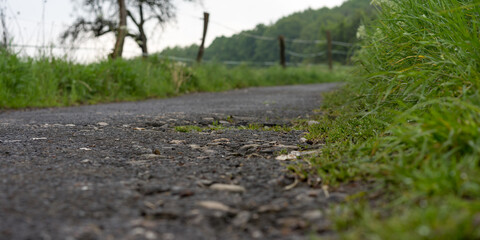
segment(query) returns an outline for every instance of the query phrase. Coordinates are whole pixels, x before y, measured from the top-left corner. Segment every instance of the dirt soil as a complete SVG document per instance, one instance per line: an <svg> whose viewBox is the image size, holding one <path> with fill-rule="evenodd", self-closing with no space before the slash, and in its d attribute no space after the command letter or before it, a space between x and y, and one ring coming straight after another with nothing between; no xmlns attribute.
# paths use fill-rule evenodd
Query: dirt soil
<svg viewBox="0 0 480 240"><path fill-rule="evenodd" d="M329 192L320 187L314 188L305 183L296 184L294 175L285 170L288 162L275 160L279 152L299 150L298 146L317 148L301 141L302 131L280 132L237 129L250 123L271 126L289 124L292 119L308 118L321 103L321 93L333 89L337 84L319 84L281 87L255 88L219 93L193 94L170 99L76 107L0 112L0 239L255 239L305 239L312 235L334 235L330 221L325 217L329 205L343 201L348 191L340 188ZM175 130L175 126L193 125L205 128L213 125L224 125L227 129L183 133Z"/></svg>

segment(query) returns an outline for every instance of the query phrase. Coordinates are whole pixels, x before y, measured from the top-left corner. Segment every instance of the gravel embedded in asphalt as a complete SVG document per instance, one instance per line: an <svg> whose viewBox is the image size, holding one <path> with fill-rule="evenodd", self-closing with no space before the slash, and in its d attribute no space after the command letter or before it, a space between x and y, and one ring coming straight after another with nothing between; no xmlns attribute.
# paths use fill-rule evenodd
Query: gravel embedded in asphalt
<svg viewBox="0 0 480 240"><path fill-rule="evenodd" d="M199 93L168 99L74 107L0 112L0 239L306 239L310 234L333 235L330 222L325 216L329 205L346 197L345 191L329 193L320 187L313 188L296 180L294 175L286 170L284 162L275 159L279 151L296 151L299 145L308 144L300 139L305 135L300 131L282 132L250 130L241 130L237 127L258 124L268 126L289 124L293 119L308 118L321 103L321 93L335 88L336 83L277 87L253 88L217 93ZM175 127L188 125L206 127L213 124L225 126L218 130L183 132L176 131Z"/></svg>

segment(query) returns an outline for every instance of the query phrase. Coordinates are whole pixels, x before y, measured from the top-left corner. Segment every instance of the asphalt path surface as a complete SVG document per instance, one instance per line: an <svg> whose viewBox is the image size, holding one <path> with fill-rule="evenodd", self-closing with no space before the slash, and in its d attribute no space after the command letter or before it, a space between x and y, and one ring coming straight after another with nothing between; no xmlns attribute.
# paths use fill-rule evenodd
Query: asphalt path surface
<svg viewBox="0 0 480 240"><path fill-rule="evenodd" d="M305 239L312 235L335 236L327 216L330 205L343 200L349 190L339 189L329 192L320 185L297 182L294 174L287 171L285 165L291 163L275 159L279 154L316 148L300 141L304 133L300 131L283 132L240 129L252 123L265 126L288 125L293 119L307 118L321 105L321 93L334 89L338 84L316 84L278 87L253 88L217 93L199 93L168 99L74 107L0 112L0 239ZM182 132L175 128L179 126L197 126L208 130L201 132Z"/></svg>

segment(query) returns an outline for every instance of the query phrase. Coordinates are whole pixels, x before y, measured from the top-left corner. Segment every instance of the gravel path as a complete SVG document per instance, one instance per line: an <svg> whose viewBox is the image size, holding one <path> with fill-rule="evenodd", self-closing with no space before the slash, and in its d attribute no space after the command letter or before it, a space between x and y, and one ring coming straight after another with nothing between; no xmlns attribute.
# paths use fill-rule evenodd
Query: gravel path
<svg viewBox="0 0 480 240"><path fill-rule="evenodd" d="M325 189L308 187L306 183L295 184L295 177L285 170L285 163L275 159L279 151L295 151L301 144L300 139L304 133L297 131L287 132L239 130L238 127L254 123L269 126L288 124L292 119L308 117L320 104L320 93L334 88L336 84L319 84L281 87L255 88L219 93L200 93L170 99L64 108L0 112L0 239L244 239L305 239L311 234L332 235L331 224L325 217L328 204L341 201L346 195L345 190L339 189L329 193ZM213 124L223 125L226 129L184 133L175 130L175 126L193 125L205 128Z"/></svg>

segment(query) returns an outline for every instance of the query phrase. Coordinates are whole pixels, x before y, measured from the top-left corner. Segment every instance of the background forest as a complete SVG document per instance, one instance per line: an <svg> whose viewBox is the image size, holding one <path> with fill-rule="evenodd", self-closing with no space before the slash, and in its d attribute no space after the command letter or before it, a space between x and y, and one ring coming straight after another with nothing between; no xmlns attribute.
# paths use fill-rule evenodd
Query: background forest
<svg viewBox="0 0 480 240"><path fill-rule="evenodd" d="M326 61L326 54L322 54L326 49L326 30L331 32L333 41L353 44L357 43L357 30L362 21L367 21L375 16L374 7L370 4L370 0L351 0L336 8L324 8L316 10L310 9L287 16L270 25L259 24L254 29L241 32L230 37L217 37L205 51L206 60L221 61L277 62L279 49L277 37L282 34L286 39L287 62L300 63L317 63ZM177 47L164 49L160 54L166 56L172 56L186 58L195 58L198 50L198 44L185 47ZM333 49L333 56L335 61L343 63L348 62L349 56L352 56L354 50L349 44L345 46L334 44Z"/></svg>

